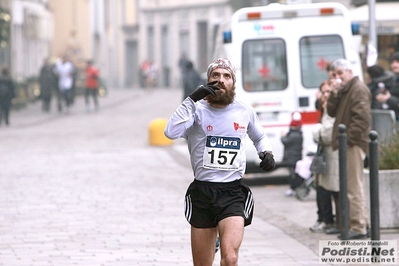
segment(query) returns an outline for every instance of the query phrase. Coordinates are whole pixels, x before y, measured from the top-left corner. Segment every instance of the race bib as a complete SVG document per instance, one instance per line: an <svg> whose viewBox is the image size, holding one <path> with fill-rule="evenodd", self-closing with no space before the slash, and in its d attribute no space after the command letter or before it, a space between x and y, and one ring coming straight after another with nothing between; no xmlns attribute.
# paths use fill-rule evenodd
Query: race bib
<svg viewBox="0 0 399 266"><path fill-rule="evenodd" d="M206 143L203 156L203 166L209 169L230 170L234 170L239 169L240 162L241 156L240 151L241 139L233 137L207 136Z"/></svg>

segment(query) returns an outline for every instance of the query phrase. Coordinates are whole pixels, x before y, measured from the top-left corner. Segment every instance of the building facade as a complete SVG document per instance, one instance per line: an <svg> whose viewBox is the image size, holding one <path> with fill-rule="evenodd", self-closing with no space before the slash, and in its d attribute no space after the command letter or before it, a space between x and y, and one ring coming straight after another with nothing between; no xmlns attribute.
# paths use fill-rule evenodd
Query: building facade
<svg viewBox="0 0 399 266"><path fill-rule="evenodd" d="M49 10L47 0L21 0L17 1L9 0L2 0L0 3L0 25L2 34L0 44L0 55L1 65L9 68L12 76L16 82L23 82L37 75L38 68L41 66L44 57L47 57L50 53L50 44L53 37L53 19L52 12Z"/></svg>
<svg viewBox="0 0 399 266"><path fill-rule="evenodd" d="M215 35L215 30L220 22L232 14L232 9L229 1L223 0L204 0L200 1L192 0L174 0L162 1L152 0L144 1L140 1L139 11L139 38L140 62L147 60L155 62L158 67L158 86L167 87L174 86L180 86L181 82L181 77L178 65L179 58L184 54L188 60L192 61L196 69L201 72L204 72L211 59L212 46Z"/></svg>
<svg viewBox="0 0 399 266"><path fill-rule="evenodd" d="M11 61L11 48L10 50L11 44L11 13L10 2L0 2L0 61L1 65L10 65Z"/></svg>

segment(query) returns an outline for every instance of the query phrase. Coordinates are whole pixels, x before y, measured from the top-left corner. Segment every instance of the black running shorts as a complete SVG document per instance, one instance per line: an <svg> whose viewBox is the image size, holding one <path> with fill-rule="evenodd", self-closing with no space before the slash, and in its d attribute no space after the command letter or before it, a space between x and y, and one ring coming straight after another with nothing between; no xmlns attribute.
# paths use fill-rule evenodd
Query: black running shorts
<svg viewBox="0 0 399 266"><path fill-rule="evenodd" d="M206 182L202 181L194 180L188 188L185 197L185 215L187 220L193 227L200 228L211 228L216 227L219 221L228 217L235 216L240 216L244 218L245 226L251 224L253 214L254 202L252 193L249 188L239 180L227 183Z"/></svg>

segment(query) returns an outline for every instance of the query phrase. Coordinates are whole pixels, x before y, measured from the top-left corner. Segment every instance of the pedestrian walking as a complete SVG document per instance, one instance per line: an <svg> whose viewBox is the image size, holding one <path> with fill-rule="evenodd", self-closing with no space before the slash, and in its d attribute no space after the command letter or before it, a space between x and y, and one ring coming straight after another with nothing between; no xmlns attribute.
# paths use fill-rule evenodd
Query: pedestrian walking
<svg viewBox="0 0 399 266"><path fill-rule="evenodd" d="M58 86L61 98L61 101L57 104L59 104L58 108L61 113L64 109L65 114L69 112L69 109L72 104L72 91L74 79L74 71L75 73L74 65L68 60L66 56L63 56L62 60L56 64L56 71L58 75ZM66 105L63 107L62 101Z"/></svg>
<svg viewBox="0 0 399 266"><path fill-rule="evenodd" d="M349 228L348 239L361 239L367 237L367 232L368 216L366 212L363 169L364 167L364 160L368 151L371 114L371 93L367 86L358 77L353 75L352 66L349 60L343 59L338 59L333 62L334 79L331 84L332 91L327 101L327 109L328 115L335 118L332 135L332 150L338 150L338 125L343 123L346 127L347 141L347 163L349 214Z"/></svg>
<svg viewBox="0 0 399 266"><path fill-rule="evenodd" d="M194 181L189 185L185 197L185 216L191 227L191 245L194 265L212 265L214 259L216 238L219 233L220 240L221 265L237 265L239 249L243 238L244 227L251 224L254 204L253 196L249 188L241 182L245 169L245 144L247 134L253 142L261 159L260 166L265 172L273 169L275 165L271 144L253 109L235 98L235 86L236 78L234 68L229 60L220 58L212 62L207 69L207 84L200 86L186 98L173 114L166 125L165 134L169 139L186 138L194 174Z"/></svg>
<svg viewBox="0 0 399 266"><path fill-rule="evenodd" d="M183 52L180 57L178 62L178 66L180 70L181 75L183 75L185 72L187 68L187 63L190 62L187 57L186 55L187 54Z"/></svg>
<svg viewBox="0 0 399 266"><path fill-rule="evenodd" d="M145 60L141 63L140 68L140 85L143 89L144 88L146 87L147 79L148 74L150 66L150 62L147 60Z"/></svg>
<svg viewBox="0 0 399 266"><path fill-rule="evenodd" d="M42 111L45 112L49 112L50 110L52 95L53 91L54 91L59 88L58 87L57 82L57 77L55 71L54 66L50 64L49 58L45 58L47 59L44 59L43 64L40 70L39 78L40 92L40 98L42 102Z"/></svg>
<svg viewBox="0 0 399 266"><path fill-rule="evenodd" d="M158 81L158 67L156 63L152 60L150 60L149 63L149 68L147 69L146 78L146 87L150 89L152 89L157 85Z"/></svg>
<svg viewBox="0 0 399 266"><path fill-rule="evenodd" d="M183 100L189 96L200 84L201 82L201 78L199 73L195 70L192 62L188 61L186 65L186 69L182 75L183 77L183 87L184 91L183 96Z"/></svg>
<svg viewBox="0 0 399 266"><path fill-rule="evenodd" d="M85 75L86 79L85 84L86 85L85 92L85 99L86 111L89 112L91 111L90 103L89 101L89 97L92 97L94 105L94 110L97 111L99 110L98 96L99 82L99 70L93 65L93 61L88 59L87 64L85 71Z"/></svg>
<svg viewBox="0 0 399 266"><path fill-rule="evenodd" d="M0 84L0 126L3 120L8 127L9 123L9 116L10 110L12 106L12 100L15 96L14 84L10 76L8 67L3 67L1 71Z"/></svg>

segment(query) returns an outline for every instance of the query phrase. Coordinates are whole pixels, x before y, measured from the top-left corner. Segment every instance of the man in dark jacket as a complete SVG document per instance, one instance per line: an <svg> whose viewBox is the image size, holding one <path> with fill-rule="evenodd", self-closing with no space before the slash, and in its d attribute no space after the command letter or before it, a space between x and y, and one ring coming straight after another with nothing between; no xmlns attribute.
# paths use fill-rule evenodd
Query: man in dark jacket
<svg viewBox="0 0 399 266"><path fill-rule="evenodd" d="M191 61L187 61L186 65L185 72L182 73L183 77L183 85L184 91L183 100L187 98L200 84L201 82L201 78L197 71L194 70L193 64Z"/></svg>
<svg viewBox="0 0 399 266"><path fill-rule="evenodd" d="M386 90L385 93L381 93L377 95L376 96L377 101L383 104L386 104L388 108L389 109L394 111L396 115L396 119L398 122L399 118L399 52L395 52L390 58L390 67L392 71L395 75L394 79L394 83L392 87L391 88Z"/></svg>
<svg viewBox="0 0 399 266"><path fill-rule="evenodd" d="M371 78L371 82L367 85L369 88L372 95L371 106L372 109L387 109L390 107L386 104L382 103L378 101L376 96L380 94L385 94L386 92L391 90L394 84L394 74L389 71L385 71L384 68L378 65L375 65L367 68L367 72Z"/></svg>
<svg viewBox="0 0 399 266"><path fill-rule="evenodd" d="M371 94L368 88L358 77L354 77L350 61L343 59L338 59L333 62L334 79L332 81L332 91L327 103L327 111L330 116L336 118L333 128L332 141L333 150L338 150L338 125L343 123L346 127L347 141L347 163L349 214L349 231L348 235L349 239L361 239L367 237L366 229L368 221L365 202L364 181L363 169L364 167L364 160L368 150L371 114Z"/></svg>
<svg viewBox="0 0 399 266"><path fill-rule="evenodd" d="M4 67L1 72L0 83L0 125L1 125L3 118L7 127L9 124L9 114L12 104L12 100L15 96L14 86L10 76L9 71L7 67Z"/></svg>
<svg viewBox="0 0 399 266"><path fill-rule="evenodd" d="M58 90L57 77L55 73L54 67L50 64L48 58L44 59L43 65L40 71L39 77L40 91L40 98L42 101L42 109L45 113L50 111L50 105L52 96L52 92Z"/></svg>

